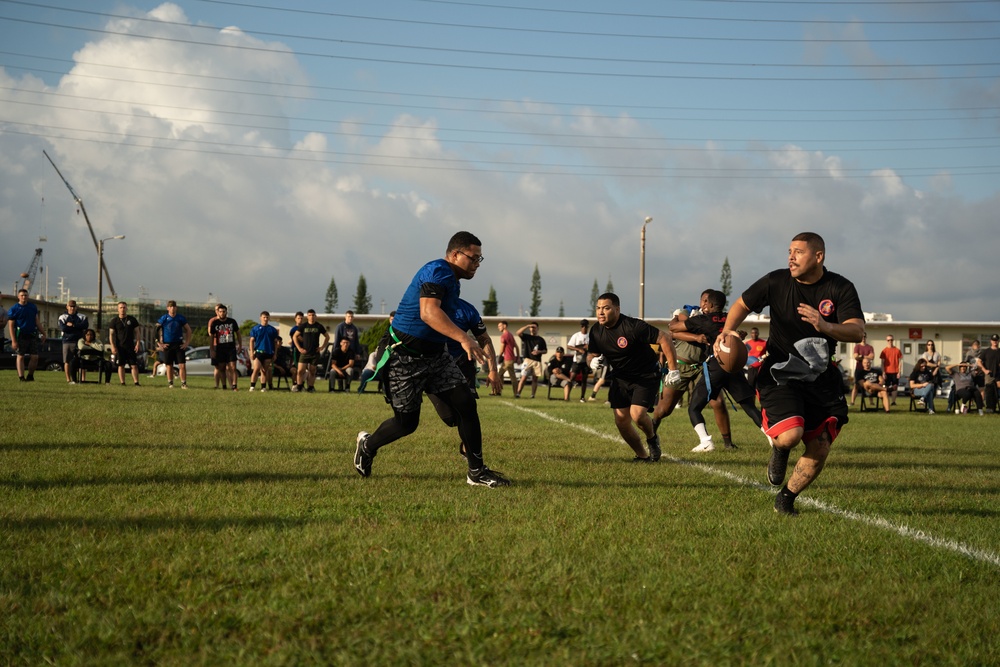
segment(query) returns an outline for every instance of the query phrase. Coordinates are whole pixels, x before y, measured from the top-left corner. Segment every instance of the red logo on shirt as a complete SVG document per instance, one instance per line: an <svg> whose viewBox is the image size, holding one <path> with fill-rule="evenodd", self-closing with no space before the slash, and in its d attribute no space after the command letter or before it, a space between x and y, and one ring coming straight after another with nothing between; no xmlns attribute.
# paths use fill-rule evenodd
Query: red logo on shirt
<svg viewBox="0 0 1000 667"><path fill-rule="evenodd" d="M627 347L628 345L628 341L624 336L617 338L617 344L619 348L623 349Z"/></svg>
<svg viewBox="0 0 1000 667"><path fill-rule="evenodd" d="M834 312L835 308L833 302L828 299L824 299L819 305L818 309L821 314L825 317L830 316Z"/></svg>

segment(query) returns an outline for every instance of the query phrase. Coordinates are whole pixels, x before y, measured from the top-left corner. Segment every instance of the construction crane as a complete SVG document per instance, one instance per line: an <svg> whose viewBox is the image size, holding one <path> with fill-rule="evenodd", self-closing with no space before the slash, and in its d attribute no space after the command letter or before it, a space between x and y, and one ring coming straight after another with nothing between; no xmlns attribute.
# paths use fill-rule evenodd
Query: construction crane
<svg viewBox="0 0 1000 667"><path fill-rule="evenodd" d="M30 290L33 283L41 262L43 252L42 248L37 248L35 252L34 256L29 265L28 269L19 276L24 280L19 289Z"/></svg>
<svg viewBox="0 0 1000 667"><path fill-rule="evenodd" d="M43 153L69 190L84 217L94 244L95 251L98 251L98 242L81 197L75 192L73 188L59 170L47 152L43 149ZM102 261L100 263L111 294L116 294L107 268L107 264Z"/></svg>

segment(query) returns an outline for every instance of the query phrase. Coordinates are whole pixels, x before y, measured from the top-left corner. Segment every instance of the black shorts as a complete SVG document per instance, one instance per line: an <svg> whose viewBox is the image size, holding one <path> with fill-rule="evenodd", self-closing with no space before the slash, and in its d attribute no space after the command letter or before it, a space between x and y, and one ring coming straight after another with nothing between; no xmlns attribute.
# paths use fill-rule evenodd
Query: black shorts
<svg viewBox="0 0 1000 667"><path fill-rule="evenodd" d="M771 438L797 427L804 428L803 442L815 439L823 429L829 431L831 443L848 420L848 407L844 396L842 376L836 366L831 366L812 382L793 380L783 385L777 385L770 373L770 366L766 365L759 374L757 388L759 393L765 431Z"/></svg>
<svg viewBox="0 0 1000 667"><path fill-rule="evenodd" d="M320 356L318 351L302 353L297 363L312 366L317 364Z"/></svg>
<svg viewBox="0 0 1000 667"><path fill-rule="evenodd" d="M884 373L885 386L889 391L899 386L898 374L892 373Z"/></svg>
<svg viewBox="0 0 1000 667"><path fill-rule="evenodd" d="M451 356L443 350L441 353L424 356L411 356L404 353L393 352L386 367L384 386L387 399L396 411L407 413L419 412L423 393L439 394L459 386L467 386L467 380Z"/></svg>
<svg viewBox="0 0 1000 667"><path fill-rule="evenodd" d="M173 343L167 343L164 356L165 360L165 363L173 365L181 365L186 364L186 349L182 349L182 343L178 342Z"/></svg>
<svg viewBox="0 0 1000 667"><path fill-rule="evenodd" d="M213 365L218 366L225 366L231 363L237 362L237 351L235 345L224 347L220 345L215 347L215 355L213 359Z"/></svg>
<svg viewBox="0 0 1000 667"><path fill-rule="evenodd" d="M709 379L709 400L715 400L724 387L736 403L741 403L755 397L755 392L743 374L742 369L733 374L728 373L721 368L716 358L712 357L708 361Z"/></svg>
<svg viewBox="0 0 1000 667"><path fill-rule="evenodd" d="M273 353L268 353L257 351L255 354L255 360L259 360L262 362L271 360L275 357Z"/></svg>
<svg viewBox="0 0 1000 667"><path fill-rule="evenodd" d="M629 408L633 405L639 405L650 410L658 401L659 385L659 378L655 377L643 381L635 382L616 377L611 379L608 399L612 408L617 409Z"/></svg>
<svg viewBox="0 0 1000 667"><path fill-rule="evenodd" d="M33 332L29 334L21 334L17 336L18 351L15 353L20 356L38 356L40 348L40 342L37 333Z"/></svg>
<svg viewBox="0 0 1000 667"><path fill-rule="evenodd" d="M131 366L138 367L137 356L134 347L130 347L126 349L121 347L117 347L117 353L115 356L115 363L117 367Z"/></svg>

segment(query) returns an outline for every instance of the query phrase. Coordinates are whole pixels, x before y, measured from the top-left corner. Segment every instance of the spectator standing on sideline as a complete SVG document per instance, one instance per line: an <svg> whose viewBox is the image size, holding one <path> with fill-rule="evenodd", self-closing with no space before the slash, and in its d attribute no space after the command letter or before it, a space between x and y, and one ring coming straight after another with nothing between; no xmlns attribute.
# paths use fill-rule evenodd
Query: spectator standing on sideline
<svg viewBox="0 0 1000 667"><path fill-rule="evenodd" d="M808 232L796 235L789 244L787 268L768 273L748 288L731 308L721 335L726 336L735 331L751 312L760 312L769 305L771 325L767 357L757 376L757 388L765 419L765 433L773 439L771 456L767 468L768 481L775 486L783 485L776 496L773 509L780 514L797 515L793 502L821 473L835 439L848 420L848 409L841 372L832 359L837 342L860 342L864 331L864 316L856 288L848 279L825 268L825 243L819 234ZM784 483L789 452L801 442L805 444L805 451L796 464L790 479Z"/></svg>
<svg viewBox="0 0 1000 667"><path fill-rule="evenodd" d="M484 463L482 451L482 433L476 403L468 389L467 380L445 347L449 339L458 342L470 360L486 362L485 353L479 344L453 322L453 318L459 306L460 279L473 279L483 259L481 241L469 232L461 231L452 236L448 243L444 258L431 261L418 270L404 294L383 343L389 355L383 369L383 387L394 414L370 434L364 431L358 433L354 462L355 470L364 477L370 477L372 463L380 448L412 433L418 427L422 393L436 394L447 404L455 418L461 440L465 444L468 466L467 481L469 485L490 487L507 486L511 482L499 472L490 470Z"/></svg>
<svg viewBox="0 0 1000 667"><path fill-rule="evenodd" d="M886 340L887 346L880 352L880 358L887 392L891 399L891 405L895 405L898 391L899 377L902 366L902 351L894 346L894 339L892 335L887 335Z"/></svg>
<svg viewBox="0 0 1000 667"><path fill-rule="evenodd" d="M320 356L327 348L331 339L324 325L317 320L316 311L310 308L306 313L306 321L299 326L292 339L293 345L299 353L299 362L297 368L296 387L293 387L293 391L306 391L310 393L316 392L314 386L317 373L317 365Z"/></svg>
<svg viewBox="0 0 1000 667"><path fill-rule="evenodd" d="M60 316L58 322L59 328L62 332L62 348L65 374L68 384L75 384L75 379L72 369L74 361L78 353L78 343L83 337L89 326L87 318L78 313L76 301L71 299L66 304L66 312Z"/></svg>
<svg viewBox="0 0 1000 667"><path fill-rule="evenodd" d="M862 361L867 358L874 363L874 349L872 345L867 344L867 336L865 333L861 342L855 345L853 351L853 356L855 367L855 382L852 389L850 404L854 407L858 388L859 388L857 380L859 370L862 370ZM888 403L885 407L888 408Z"/></svg>
<svg viewBox="0 0 1000 667"><path fill-rule="evenodd" d="M238 376L237 361L242 348L241 336L238 322L228 316L228 308L223 304L218 304L216 308L216 316L209 324L209 332L212 349L212 357L216 372L216 389L219 385L219 372L223 374L222 385L225 390L227 380L233 391L237 391Z"/></svg>
<svg viewBox="0 0 1000 667"><path fill-rule="evenodd" d="M253 368L250 380L251 384L249 392L255 391L256 378L261 377L261 392L267 392L271 382L272 363L277 351L278 330L269 323L269 311L261 311L259 323L252 328L250 334L250 351Z"/></svg>
<svg viewBox="0 0 1000 667"><path fill-rule="evenodd" d="M567 348L573 351L573 361L570 373L570 377L575 378L579 373L581 390L580 397L580 402L586 402L587 378L590 370L587 357L587 349L589 345L589 334L588 336L589 323L587 319L580 320L580 330L572 335L567 344Z"/></svg>
<svg viewBox="0 0 1000 667"><path fill-rule="evenodd" d="M167 312L157 322L157 328L160 339L160 347L164 352L166 367L166 373L169 388L173 388L173 370L174 364L178 365L182 389L187 389L186 378L186 355L192 334L192 330L184 316L180 314L175 300L169 300L167 304Z"/></svg>
<svg viewBox="0 0 1000 667"><path fill-rule="evenodd" d="M925 350L920 357L926 361L927 370L931 372L933 380L932 381L936 386L940 386L942 382L940 371L941 356L936 350L935 342L929 339L925 344Z"/></svg>
<svg viewBox="0 0 1000 667"><path fill-rule="evenodd" d="M998 399L997 380L1000 373L1000 335L992 334L990 341L990 348L981 350L978 360L979 366L984 372L984 389L983 394L987 412L996 412L998 408Z"/></svg>
<svg viewBox="0 0 1000 667"><path fill-rule="evenodd" d="M353 324L354 312L350 310L345 312L344 321L336 326L333 342L335 349L339 348L339 341L346 337L350 342L350 351L358 364L361 353L360 333L356 325ZM393 317L390 313L390 324Z"/></svg>
<svg viewBox="0 0 1000 667"><path fill-rule="evenodd" d="M499 387L495 395L502 395L503 379L504 375L509 375L512 391L516 393L516 389L518 380L515 370L515 363L520 353L514 336L508 331L508 321L500 321L497 326L500 333L500 354L502 358L502 364L499 369L501 380Z"/></svg>
<svg viewBox="0 0 1000 667"><path fill-rule="evenodd" d="M134 386L139 386L139 371L137 355L140 347L141 331L141 325L135 317L127 313L127 304L121 300L117 305L118 315L112 319L109 330L109 340L114 361L117 366L119 379L121 386L125 386L125 365L130 366Z"/></svg>
<svg viewBox="0 0 1000 667"><path fill-rule="evenodd" d="M543 374L543 355L548 351L545 339L537 335L538 327L537 322L532 322L518 329L516 335L522 340L521 347L523 355L521 377L513 398L519 398L529 376L531 380L531 398L535 398L538 380Z"/></svg>
<svg viewBox="0 0 1000 667"><path fill-rule="evenodd" d="M659 461L661 454L659 438L655 432L649 413L657 401L661 373L657 364L658 354L653 349L654 343L666 355L669 372L666 380L672 384L680 378L676 357L669 332L658 329L641 320L621 314L619 297L613 293L607 292L598 297L596 311L597 325L591 330L588 353L594 355L604 355L606 363L615 370L609 391L609 401L614 413L615 424L624 440L636 454L633 461L645 463ZM640 440L644 434L648 453Z"/></svg>
<svg viewBox="0 0 1000 667"><path fill-rule="evenodd" d="M37 306L29 300L28 290L22 288L18 290L17 295L18 303L14 304L7 313L8 321L8 329L13 349L16 355L16 369L20 381L34 381L34 372L37 366L40 346L46 339L45 333L41 326ZM24 357L28 358L27 364Z"/></svg>

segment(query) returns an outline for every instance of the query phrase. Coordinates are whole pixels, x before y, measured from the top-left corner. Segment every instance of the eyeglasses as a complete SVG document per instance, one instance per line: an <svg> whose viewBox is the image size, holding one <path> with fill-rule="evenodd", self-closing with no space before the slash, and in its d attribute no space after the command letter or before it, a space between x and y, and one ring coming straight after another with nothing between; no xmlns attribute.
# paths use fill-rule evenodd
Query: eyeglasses
<svg viewBox="0 0 1000 667"><path fill-rule="evenodd" d="M886 341L889 342L893 342L894 339L892 338L887 338Z"/></svg>
<svg viewBox="0 0 1000 667"><path fill-rule="evenodd" d="M480 264L484 261L485 257L482 255L470 255L462 251L456 251L460 254L471 260L474 264Z"/></svg>

